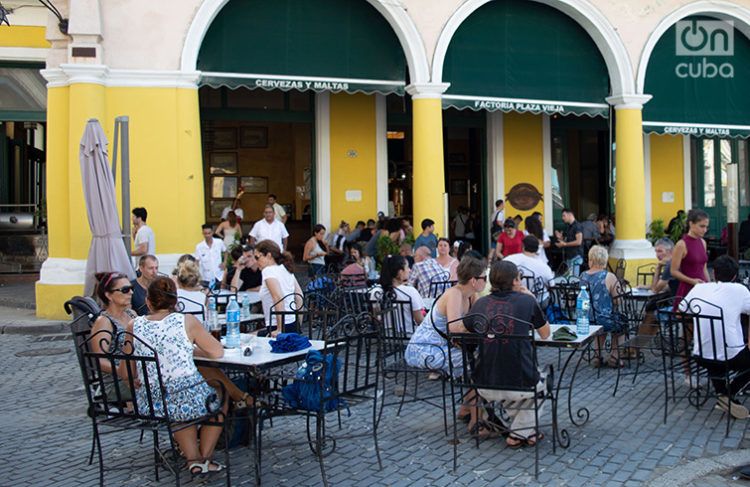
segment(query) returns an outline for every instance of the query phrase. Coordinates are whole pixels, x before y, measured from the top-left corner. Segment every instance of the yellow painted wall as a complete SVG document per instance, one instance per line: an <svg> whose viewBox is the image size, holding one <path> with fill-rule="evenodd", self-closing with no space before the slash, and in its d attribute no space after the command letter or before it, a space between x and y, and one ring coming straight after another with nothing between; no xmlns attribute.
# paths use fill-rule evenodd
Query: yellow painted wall
<svg viewBox="0 0 750 487"><path fill-rule="evenodd" d="M144 206L149 210L148 224L154 229L158 254L191 252L200 237L200 226L204 220L203 164L201 150L198 98L197 90L168 88L106 88L100 84L80 84L48 89L48 137L47 186L50 257L83 260L87 258L91 237L82 190L79 155L80 140L87 121L91 118L99 118L109 142L110 162L113 148L114 117L121 115L130 116L130 153L131 207ZM62 303L76 293L80 294L79 285L36 284L37 316L57 317L61 314ZM118 170L123 166L119 157Z"/></svg>
<svg viewBox="0 0 750 487"><path fill-rule="evenodd" d="M661 135L653 134L649 136L650 150L650 164L651 168L649 176L651 181L652 220L662 219L666 225L679 209L684 209L684 182L683 159L683 137L679 135ZM674 203L662 203L662 196L663 192L674 192Z"/></svg>
<svg viewBox="0 0 750 487"><path fill-rule="evenodd" d="M504 192L507 193L515 185L519 183L529 183L535 186L539 192L543 192L544 185L543 166L543 141L542 116L524 113L509 113L503 115L504 159ZM544 203L541 199L536 207L527 211L521 211L514 208L506 201L505 217L510 217L520 214L524 218L535 211L544 212ZM544 197L551 197L551 195L544 195Z"/></svg>
<svg viewBox="0 0 750 487"><path fill-rule="evenodd" d="M23 26L15 25L9 26L3 25L0 29L0 47L20 47L43 48L49 48L50 44L46 39L46 27L42 26Z"/></svg>
<svg viewBox="0 0 750 487"><path fill-rule="evenodd" d="M374 95L355 94L351 95L342 93L330 95L330 140L331 162L330 170L331 178L331 225L335 230L342 219L353 225L358 220L365 220L374 216L377 212L376 155L376 107ZM346 201L345 193L352 190L361 191L361 201ZM350 157L349 151L356 151L356 157Z"/></svg>
<svg viewBox="0 0 750 487"><path fill-rule="evenodd" d="M47 158L46 162L48 230L48 248L50 257L66 257L70 255L69 194L68 152L69 88L65 87L48 88L47 137Z"/></svg>

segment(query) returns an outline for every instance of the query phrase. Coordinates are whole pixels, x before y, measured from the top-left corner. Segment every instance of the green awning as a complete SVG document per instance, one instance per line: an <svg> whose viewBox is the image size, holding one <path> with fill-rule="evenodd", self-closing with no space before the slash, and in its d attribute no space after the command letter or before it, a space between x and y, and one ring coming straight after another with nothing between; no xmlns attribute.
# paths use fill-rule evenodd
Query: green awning
<svg viewBox="0 0 750 487"><path fill-rule="evenodd" d="M496 0L481 7L465 20L455 33L447 51L443 71L443 80L451 84L443 99L443 106L461 109L515 111L521 112L607 116L609 108L605 100L609 93L609 79L605 61L594 42L582 27L569 17L555 8L536 2L517 0Z"/></svg>
<svg viewBox="0 0 750 487"><path fill-rule="evenodd" d="M643 108L644 130L650 133L681 133L700 136L745 137L750 136L750 44L750 40L730 24L705 17L688 17L668 29L658 41L650 57L646 72L644 93L654 96ZM677 32L685 30L688 35L694 28L696 32L720 32L716 29L726 29L733 41L733 53L723 49L731 45L724 42L725 37L713 33L713 48L695 55L682 48L682 34L678 45ZM678 56L678 46L682 50Z"/></svg>
<svg viewBox="0 0 750 487"><path fill-rule="evenodd" d="M239 87L283 90L382 93L403 93L406 79L406 62L398 38L386 20L367 1L333 0L275 0L271 2L258 0L231 0L221 11L211 25L204 39L198 58L198 69L202 71L202 84L214 87L225 86L234 89Z"/></svg>
<svg viewBox="0 0 750 487"><path fill-rule="evenodd" d="M729 137L750 138L750 125L717 125L695 124L686 123L680 124L665 122L657 122L643 121L644 132L648 133L678 135L688 135L710 137Z"/></svg>

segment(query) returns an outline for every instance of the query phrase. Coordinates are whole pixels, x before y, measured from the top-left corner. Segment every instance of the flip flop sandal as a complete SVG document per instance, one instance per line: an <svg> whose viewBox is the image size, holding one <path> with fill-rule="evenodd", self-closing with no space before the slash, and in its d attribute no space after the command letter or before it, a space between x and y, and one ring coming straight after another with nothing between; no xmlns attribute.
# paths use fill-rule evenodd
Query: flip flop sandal
<svg viewBox="0 0 750 487"><path fill-rule="evenodd" d="M195 461L188 464L187 468L190 474L193 478L197 477L204 476L209 473L208 462L209 461L205 461L201 462L199 461Z"/></svg>
<svg viewBox="0 0 750 487"><path fill-rule="evenodd" d="M517 438L510 436L506 439L506 446L507 446L512 449L519 449L525 446L526 446L526 441L523 439Z"/></svg>
<svg viewBox="0 0 750 487"><path fill-rule="evenodd" d="M612 368L621 368L625 367L625 362L624 364L623 360L612 357L608 357L610 358L607 361L607 365Z"/></svg>
<svg viewBox="0 0 750 487"><path fill-rule="evenodd" d="M537 432L539 433L533 435L528 438L527 437L524 441L525 446L533 447L534 446L540 441L544 439L545 435L541 432Z"/></svg>
<svg viewBox="0 0 750 487"><path fill-rule="evenodd" d="M211 474L223 471L226 467L225 465L217 461L213 460L208 460L210 461L206 461L206 467L209 473ZM215 467L213 468L210 467Z"/></svg>

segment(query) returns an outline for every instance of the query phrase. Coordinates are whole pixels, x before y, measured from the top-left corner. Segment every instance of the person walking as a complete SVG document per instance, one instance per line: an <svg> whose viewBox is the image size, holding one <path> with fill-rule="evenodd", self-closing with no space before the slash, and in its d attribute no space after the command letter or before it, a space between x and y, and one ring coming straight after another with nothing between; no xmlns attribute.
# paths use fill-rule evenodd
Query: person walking
<svg viewBox="0 0 750 487"><path fill-rule="evenodd" d="M243 233L241 225L234 210L227 213L227 219L219 224L215 233L221 237L222 237L224 244L227 249L239 244Z"/></svg>
<svg viewBox="0 0 750 487"><path fill-rule="evenodd" d="M196 249L194 255L199 264L202 281L201 284L205 287L212 288L222 281L224 270L224 255L227 251L223 241L213 237L214 231L212 224L205 223L202 227L202 232L204 239L196 245Z"/></svg>
<svg viewBox="0 0 750 487"><path fill-rule="evenodd" d="M274 206L270 204L266 204L263 213L263 219L256 222L249 234L251 245L256 245L264 240L272 240L283 252L287 247L287 243L289 234L284 224L275 218Z"/></svg>
<svg viewBox="0 0 750 487"><path fill-rule="evenodd" d="M680 281L676 291L675 310L680 299L686 296L695 285L709 281L707 266L708 259L706 242L703 238L708 230L709 220L707 213L699 209L690 209L687 217L688 231L676 245L673 251L670 269L672 277Z"/></svg>
<svg viewBox="0 0 750 487"><path fill-rule="evenodd" d="M155 244L155 236L153 230L146 223L148 214L146 209L142 207L137 207L132 210L132 216L131 220L133 225L132 234L134 241L134 248L132 252L132 257L139 257L145 255L156 255Z"/></svg>

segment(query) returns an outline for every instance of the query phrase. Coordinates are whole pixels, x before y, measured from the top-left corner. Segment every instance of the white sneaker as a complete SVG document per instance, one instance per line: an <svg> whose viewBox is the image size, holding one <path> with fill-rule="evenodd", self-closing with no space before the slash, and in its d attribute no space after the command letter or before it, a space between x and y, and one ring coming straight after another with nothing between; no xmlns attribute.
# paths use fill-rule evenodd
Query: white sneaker
<svg viewBox="0 0 750 487"><path fill-rule="evenodd" d="M730 401L728 397L724 395L719 395L715 408L730 413L730 415L736 419L746 419L750 417L750 413L747 408L740 404L734 401Z"/></svg>

